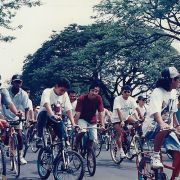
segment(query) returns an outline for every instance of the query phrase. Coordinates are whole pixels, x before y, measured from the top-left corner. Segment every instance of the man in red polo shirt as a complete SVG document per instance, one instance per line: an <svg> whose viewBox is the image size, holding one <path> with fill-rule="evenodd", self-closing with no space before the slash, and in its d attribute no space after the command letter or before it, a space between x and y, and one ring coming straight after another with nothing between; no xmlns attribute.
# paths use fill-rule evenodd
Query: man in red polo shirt
<svg viewBox="0 0 180 180"><path fill-rule="evenodd" d="M86 131L87 130L82 128L92 127L92 129L89 129L90 134L90 138L89 145L88 147L92 147L93 143L93 142L97 142L97 122L96 113L98 110L99 118L100 122L102 127L104 127L104 108L102 99L100 95L99 94L100 90L100 86L97 82L93 82L90 87L89 90L89 92L80 96L77 101L77 105L75 110L76 112L75 117L75 121L82 129L81 133L79 133L76 137L75 149L76 148L78 148L79 144L80 143L83 136Z"/></svg>

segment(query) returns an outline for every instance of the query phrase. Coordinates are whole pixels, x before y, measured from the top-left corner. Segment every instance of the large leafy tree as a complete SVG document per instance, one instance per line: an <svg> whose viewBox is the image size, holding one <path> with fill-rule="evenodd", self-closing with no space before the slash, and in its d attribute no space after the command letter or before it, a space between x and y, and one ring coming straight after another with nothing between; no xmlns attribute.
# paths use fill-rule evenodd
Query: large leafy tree
<svg viewBox="0 0 180 180"><path fill-rule="evenodd" d="M119 25L119 23L100 23L87 26L80 26L73 24L68 27L63 31L52 35L50 40L44 43L42 47L33 55L29 55L25 61L23 76L25 85L30 86L34 95L33 97L36 103L43 88L52 86L54 81L59 77L62 76L68 77L71 81L73 85L79 92L84 91L92 80L97 80L101 83L104 97L111 106L115 95L119 94L122 86L126 84L130 84L134 90L133 95L145 92L152 88L155 79L158 72L166 65L170 64L176 52L171 46L169 39L165 38L150 42L145 40L143 41L139 36L140 32L136 31L128 31L126 27ZM150 32L151 28L146 28L140 33L144 36Z"/></svg>
<svg viewBox="0 0 180 180"><path fill-rule="evenodd" d="M3 28L7 29L11 29L11 30L15 29L15 28L11 26L11 23L13 18L16 14L19 9L24 6L32 7L33 6L40 5L40 0L1 0L0 3L0 26L3 30ZM15 38L16 37L9 36L0 32L0 41L9 41ZM20 28L22 26L20 25L16 28Z"/></svg>
<svg viewBox="0 0 180 180"><path fill-rule="evenodd" d="M118 21L122 23L126 24L127 27L137 23L142 25L146 24L146 25L158 28L163 30L165 31L157 32L157 31L150 34L151 36L155 34L155 35L162 36L168 36L179 41L180 39L180 1L178 0L124 0L103 0L94 8L96 9L98 13L98 17L102 18L103 20Z"/></svg>

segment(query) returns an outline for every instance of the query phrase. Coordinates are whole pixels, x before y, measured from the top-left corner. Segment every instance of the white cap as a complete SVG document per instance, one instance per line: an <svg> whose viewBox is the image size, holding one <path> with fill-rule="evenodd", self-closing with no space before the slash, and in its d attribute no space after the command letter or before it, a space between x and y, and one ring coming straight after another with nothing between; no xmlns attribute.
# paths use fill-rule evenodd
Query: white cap
<svg viewBox="0 0 180 180"><path fill-rule="evenodd" d="M178 71L175 67L169 67L169 70L170 78L174 78L180 76L179 72Z"/></svg>

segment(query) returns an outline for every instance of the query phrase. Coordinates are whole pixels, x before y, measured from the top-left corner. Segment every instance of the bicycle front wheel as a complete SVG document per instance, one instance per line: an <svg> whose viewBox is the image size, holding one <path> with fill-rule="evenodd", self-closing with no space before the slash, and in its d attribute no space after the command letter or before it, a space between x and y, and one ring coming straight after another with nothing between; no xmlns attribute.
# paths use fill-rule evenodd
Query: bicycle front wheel
<svg viewBox="0 0 180 180"><path fill-rule="evenodd" d="M52 170L53 162L53 156L51 152L52 151L46 148L41 148L38 154L38 158L37 163L38 173L41 179L47 179L49 176Z"/></svg>
<svg viewBox="0 0 180 180"><path fill-rule="evenodd" d="M15 171L16 177L17 178L19 177L20 173L20 153L18 143L17 135L15 134L13 134L12 138L11 136L10 145L10 157L11 169Z"/></svg>
<svg viewBox="0 0 180 180"><path fill-rule="evenodd" d="M110 147L110 152L112 160L117 164L120 164L123 160L124 159L120 157L120 152L117 144L115 139L114 138L111 140Z"/></svg>
<svg viewBox="0 0 180 180"><path fill-rule="evenodd" d="M94 176L94 175L96 171L96 157L93 149L89 148L87 151L87 165L88 171L90 176Z"/></svg>
<svg viewBox="0 0 180 180"><path fill-rule="evenodd" d="M71 150L64 153L64 156L58 156L56 160L55 161L54 166L53 173L55 180L67 179L82 180L84 175L84 166L82 157L76 152Z"/></svg>

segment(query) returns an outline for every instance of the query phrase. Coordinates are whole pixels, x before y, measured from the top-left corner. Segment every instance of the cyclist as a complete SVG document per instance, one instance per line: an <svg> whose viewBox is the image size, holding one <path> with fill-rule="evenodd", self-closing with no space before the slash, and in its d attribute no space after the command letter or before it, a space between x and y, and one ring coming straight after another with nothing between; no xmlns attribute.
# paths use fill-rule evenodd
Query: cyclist
<svg viewBox="0 0 180 180"><path fill-rule="evenodd" d="M148 116L151 118L152 122L152 127L153 125L155 130L154 133L153 133L155 137L154 142L154 154L152 158L152 167L155 168L159 168L163 167L163 165L160 159L160 154L159 156L160 150L162 145L164 145L167 150L171 153L173 160L172 166L175 168L173 171L171 179L172 180L179 176L180 168L180 143L175 133L173 132L169 133L169 128L176 127L178 132L180 132L180 129L175 113L177 110L176 95L177 91L175 89L179 88L178 87L180 75L176 68L174 67L167 67L169 68L165 68L161 73L161 76L156 83L156 87L152 93L150 99L150 101L148 109Z"/></svg>
<svg viewBox="0 0 180 180"><path fill-rule="evenodd" d="M26 92L21 88L23 83L22 79L20 75L16 74L17 75L13 75L11 81L11 85L8 89L8 91L12 100L14 104L17 109L23 112L23 116L24 116L26 120L28 116L28 108L29 110L28 103L28 96ZM18 144L19 144L20 156L20 160L21 164L27 164L27 161L24 159L23 154L23 145L22 128L22 123L19 123L21 124L15 127L15 128L17 132ZM4 108L5 116L10 120L14 120L16 117L16 115L14 114L6 108Z"/></svg>
<svg viewBox="0 0 180 180"><path fill-rule="evenodd" d="M137 101L136 101L138 105L138 107L143 117L145 118L145 117L147 113L147 109L145 104L147 100L147 98L146 98L141 95L139 97L138 95Z"/></svg>
<svg viewBox="0 0 180 180"><path fill-rule="evenodd" d="M55 84L53 88L48 88L43 91L41 98L40 108L37 119L38 122L37 127L38 131L38 135L37 146L42 147L43 145L42 139L43 135L43 128L45 128L47 123L50 122L54 125L53 126L55 133L58 137L60 139L65 136L64 125L62 121L58 122L60 123L55 123L51 121L51 119L58 120L62 119L61 118L62 112L66 112L68 117L70 120L73 126L75 125L74 120L72 113L72 106L69 99L68 95L66 91L70 88L70 82L65 78L59 78Z"/></svg>
<svg viewBox="0 0 180 180"><path fill-rule="evenodd" d="M131 95L132 90L130 86L128 85L126 85L122 87L122 95L116 97L114 101L113 109L112 120L113 125L116 132L116 138L117 144L119 148L120 153L120 157L122 158L126 157L126 156L122 147L122 143L123 139L122 134L122 127L124 124L124 122L131 124L135 123L139 118L142 120L144 119L139 109L135 100ZM139 117L137 117L135 110L138 112ZM134 151L133 153L135 153Z"/></svg>
<svg viewBox="0 0 180 180"><path fill-rule="evenodd" d="M0 118L3 119L4 119L4 117L3 104L7 109L11 109L9 110L17 116L20 116L21 114L22 113L18 112L15 106L12 101L8 91L7 89L2 87L1 84L2 86L1 79L1 74L0 77Z"/></svg>
<svg viewBox="0 0 180 180"><path fill-rule="evenodd" d="M30 123L34 121L35 121L34 111L33 110L33 104L31 99L30 98L30 89L26 87L21 88L25 91L26 91L26 92L28 95L28 104L29 110L28 117L27 121Z"/></svg>
<svg viewBox="0 0 180 180"><path fill-rule="evenodd" d="M80 143L83 136L86 131L85 127L91 127L93 128L89 130L90 134L90 140L88 146L90 149L91 147L92 149L94 141L96 144L97 140L97 122L96 111L100 112L99 113L99 119L103 129L104 127L104 111L103 102L101 96L99 95L100 89L100 85L98 82L94 82L90 85L89 90L89 92L80 96L77 101L76 112L75 117L75 121L82 129L81 133L77 134L76 139L75 145L75 149L78 149Z"/></svg>
<svg viewBox="0 0 180 180"><path fill-rule="evenodd" d="M75 110L77 103L77 93L73 90L68 90L68 94L72 107L72 111L74 117L75 114Z"/></svg>

